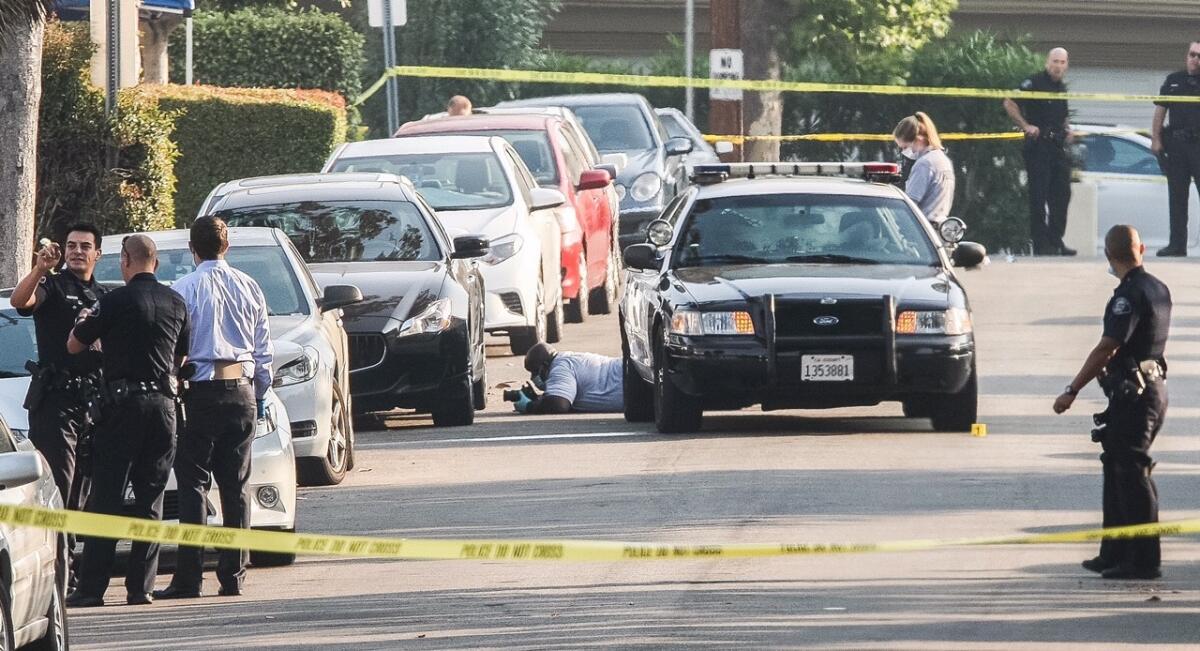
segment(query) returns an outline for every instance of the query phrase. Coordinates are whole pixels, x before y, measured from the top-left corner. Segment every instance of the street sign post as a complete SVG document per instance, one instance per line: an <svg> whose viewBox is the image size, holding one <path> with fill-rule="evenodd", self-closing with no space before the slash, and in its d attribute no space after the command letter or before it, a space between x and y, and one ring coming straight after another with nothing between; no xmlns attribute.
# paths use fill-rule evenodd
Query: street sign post
<svg viewBox="0 0 1200 651"><path fill-rule="evenodd" d="M731 79L740 80L744 78L744 62L742 49L711 49L710 54L710 79ZM742 101L744 92L740 89L712 88L710 94L710 100L737 101Z"/></svg>
<svg viewBox="0 0 1200 651"><path fill-rule="evenodd" d="M394 28L398 26L404 26L407 21L406 0L368 0L368 16L369 24L374 27L382 27L385 71L397 66ZM387 114L388 136L394 134L399 129L398 114L398 80L394 77L388 77L385 83L385 94L387 102Z"/></svg>
<svg viewBox="0 0 1200 651"><path fill-rule="evenodd" d="M368 0L368 22L371 27L382 27L387 21L384 16L388 3L384 0ZM398 27L406 25L407 19L406 0L392 0L390 9L391 15L390 21L393 26Z"/></svg>

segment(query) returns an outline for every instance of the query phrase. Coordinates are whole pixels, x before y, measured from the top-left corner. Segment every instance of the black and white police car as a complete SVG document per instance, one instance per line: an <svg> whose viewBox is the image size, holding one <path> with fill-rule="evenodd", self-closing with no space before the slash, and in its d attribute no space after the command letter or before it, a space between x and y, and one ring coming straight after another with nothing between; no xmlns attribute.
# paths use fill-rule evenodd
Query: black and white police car
<svg viewBox="0 0 1200 651"><path fill-rule="evenodd" d="M625 417L632 422L653 420L661 433L699 430L704 410L738 409L757 404L764 409L827 408L901 401L906 417L930 417L935 430L969 430L976 418L977 396L975 348L970 306L952 267L974 267L986 262L984 247L961 241L966 226L954 217L933 226L903 192L890 183L899 171L892 163L734 163L693 167L693 186L673 200L648 228L648 241L624 249L627 285L620 309L624 367Z"/></svg>

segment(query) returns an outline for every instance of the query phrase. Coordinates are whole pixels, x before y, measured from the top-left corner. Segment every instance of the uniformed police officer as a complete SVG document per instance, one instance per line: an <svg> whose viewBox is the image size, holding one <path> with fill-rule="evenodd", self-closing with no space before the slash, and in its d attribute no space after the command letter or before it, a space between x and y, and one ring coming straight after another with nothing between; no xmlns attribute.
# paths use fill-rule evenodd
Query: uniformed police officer
<svg viewBox="0 0 1200 651"><path fill-rule="evenodd" d="M1167 410L1166 363L1164 356L1172 304L1169 289L1141 266L1145 249L1135 228L1121 224L1110 229L1104 241L1111 272L1121 280L1105 309L1103 335L1075 377L1053 404L1056 414L1068 410L1080 389L1097 377L1109 401L1105 413L1095 415L1097 427L1092 438L1102 444L1104 528L1158 522L1157 488L1150 475L1154 464L1148 452L1162 426ZM1112 579L1152 579L1160 576L1161 553L1158 536L1133 539L1106 539L1101 543L1099 556L1083 562L1083 567Z"/></svg>
<svg viewBox="0 0 1200 651"><path fill-rule="evenodd" d="M1030 217L1030 231L1035 255L1075 255L1076 251L1067 247L1063 241L1071 192L1071 168L1067 145L1070 138L1068 105L1066 100L1026 99L1004 99L1004 107L1010 117L1025 133L1023 152L1027 175ZM1055 48L1049 52L1044 70L1024 80L1019 87L1023 91L1066 92L1064 78L1068 68L1068 52L1062 48Z"/></svg>
<svg viewBox="0 0 1200 651"><path fill-rule="evenodd" d="M29 413L29 438L47 461L66 507L79 510L85 498L87 472L82 468L77 472L77 449L88 434L87 400L100 380L101 357L99 351L89 351L79 355L69 355L65 344L81 310L94 307L106 291L93 277L93 270L101 254L101 233L94 224L80 223L68 228L63 245L49 243L38 252L35 266L14 288L10 298L11 305L22 315L32 315L35 327L38 355L37 365L25 403ZM64 249L66 258L62 271L56 272Z"/></svg>
<svg viewBox="0 0 1200 651"><path fill-rule="evenodd" d="M187 312L181 297L157 281L154 274L158 265L154 242L145 235L131 235L123 241L119 264L126 285L107 294L100 302L98 312L88 315L74 328L66 344L71 354L80 354L100 339L104 349L104 403L95 433L94 479L87 507L90 512L114 515L125 514L124 498L127 482L132 485L134 500L132 516L161 521L163 497L175 451L177 373L187 353L189 338ZM115 554L115 539L87 538L80 565L78 588L66 599L68 607L102 606ZM150 604L158 563L159 545L134 541L129 555L126 578L127 604Z"/></svg>
<svg viewBox="0 0 1200 651"><path fill-rule="evenodd" d="M1194 183L1200 190L1200 103L1172 102L1157 102L1152 125L1152 150L1161 160L1168 180L1170 232L1168 246L1156 252L1158 256L1185 256L1187 252L1187 230L1190 186ZM1200 96L1200 41L1194 41L1189 46L1185 69L1168 75L1160 90L1160 95L1185 96ZM1169 112L1169 125L1164 126Z"/></svg>

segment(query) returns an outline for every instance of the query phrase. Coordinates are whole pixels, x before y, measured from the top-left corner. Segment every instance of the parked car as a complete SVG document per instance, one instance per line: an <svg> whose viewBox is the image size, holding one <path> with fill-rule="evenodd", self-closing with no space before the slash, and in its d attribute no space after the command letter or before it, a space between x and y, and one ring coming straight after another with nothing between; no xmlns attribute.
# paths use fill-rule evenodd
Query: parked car
<svg viewBox="0 0 1200 651"><path fill-rule="evenodd" d="M273 386L293 420L289 425L295 442L298 474L301 485L328 485L340 483L354 463L354 438L349 379L349 350L340 310L362 297L356 288L343 285L321 291L310 276L300 255L282 232L269 229L231 228L229 232L230 249L225 256L230 265L250 275L260 284L268 303L271 334L275 352ZM188 247L189 232L183 229L145 233L157 244L160 264L157 274L160 282L171 283L195 269L194 259ZM122 283L117 250L103 255L93 274L99 281L111 284ZM118 242L122 235L108 236Z"/></svg>
<svg viewBox="0 0 1200 651"><path fill-rule="evenodd" d="M252 457L250 482L251 508L250 524L253 529L284 531L295 531L296 505L296 456L286 409L273 388L267 394L265 407L267 418L258 422L251 450ZM0 415L22 439L28 436L28 413L22 405L30 380L24 361L37 359L37 349L32 318L19 315L8 302L7 295L12 290L5 290L0 303ZM178 520L178 496L176 479L172 469L163 502L163 521ZM294 555L251 552L252 562L259 567L289 564L294 560ZM209 524L221 524L219 492L214 483L209 495ZM131 487L126 487L126 506L132 509L134 502Z"/></svg>
<svg viewBox="0 0 1200 651"><path fill-rule="evenodd" d="M467 236L451 240L432 211L407 180L388 174L373 182L354 181L275 186L232 192L218 204L216 214L234 225L275 227L287 234L309 266L316 281L329 288L348 281L365 291L365 301L345 307L345 326L350 336L349 368L354 410L359 413L404 407L431 411L436 426L471 425L475 411L486 404L486 372L484 342L484 283L476 259L488 252L486 239Z"/></svg>
<svg viewBox="0 0 1200 651"><path fill-rule="evenodd" d="M906 416L930 418L937 430L964 431L975 422L977 398L975 351L970 306L951 265L974 266L984 261L985 253L978 244L961 244L948 255L944 244L962 239L962 222L951 217L941 224L938 234L903 192L890 183L900 168L887 162L847 165L815 163L784 166L770 163L709 165L697 169L697 183L669 206L662 219L650 224L649 242L631 246L623 254L630 275L620 309L624 367L625 415L630 421L653 420L662 433L699 430L704 411L761 405L763 409L826 408L900 401ZM866 180L812 177L841 169L866 175Z"/></svg>
<svg viewBox="0 0 1200 651"><path fill-rule="evenodd" d="M607 313L615 303L618 279L618 265L616 233L617 205L609 203L607 189L613 182L609 171L592 168L585 155L585 145L574 135L561 118L536 114L465 115L403 124L396 137L439 134L500 136L511 144L541 186L559 190L567 199L567 204L558 213L562 235L562 288L565 304L565 317L567 322L582 322L589 312Z"/></svg>
<svg viewBox="0 0 1200 651"><path fill-rule="evenodd" d="M471 136L426 136L347 143L335 150L326 163L325 172L389 172L407 177L450 235L480 235L488 240L490 248L480 266L486 286L485 328L488 333L508 335L512 352L521 355L538 342L554 342L560 339L564 317L561 283L561 236L557 212L566 200L559 191L541 187L511 145L499 137Z"/></svg>
<svg viewBox="0 0 1200 651"><path fill-rule="evenodd" d="M1096 183L1098 218L1098 250L1102 251L1104 234L1115 224L1131 224L1137 228L1145 244L1151 248L1165 246L1169 239L1169 213L1166 180L1151 149L1151 139L1127 127L1089 124L1078 124L1071 127L1082 134L1077 137L1077 156L1081 163L1080 178ZM1200 199L1193 184L1190 189L1188 237L1188 248L1200 248Z"/></svg>
<svg viewBox="0 0 1200 651"><path fill-rule="evenodd" d="M276 185L299 185L318 184L326 182L342 182L350 180L368 182L387 180L391 176L378 173L368 173L333 175L318 173L300 173L292 174L251 177L231 180L220 184L213 188L202 204L197 217L208 215L212 213L215 207L226 195L239 190L266 187Z"/></svg>
<svg viewBox="0 0 1200 651"><path fill-rule="evenodd" d="M47 529L19 526L5 523L0 525L0 647L9 649L35 646L39 649L63 651L69 648L68 622L64 604L68 577L67 566L67 539L65 534ZM62 509L63 503L46 460L27 442L16 439L4 419L0 417L0 505Z"/></svg>
<svg viewBox="0 0 1200 651"><path fill-rule="evenodd" d="M682 158L692 151L692 142L686 138L670 138L648 101L642 95L613 93L558 96L500 102L498 108L538 106L560 106L568 108L577 114L600 153L620 153L627 157L628 163L619 173L615 186L621 199L620 234L621 249L631 244L645 241L645 227L652 220L658 217L665 205L687 186L688 181Z"/></svg>
<svg viewBox="0 0 1200 651"><path fill-rule="evenodd" d="M727 154L733 152L733 146L731 142L723 140L718 141L710 145L696 125L681 111L675 108L656 108L655 112L671 138L686 138L692 142L693 150L685 158L686 164L702 164L721 163L719 154Z"/></svg>

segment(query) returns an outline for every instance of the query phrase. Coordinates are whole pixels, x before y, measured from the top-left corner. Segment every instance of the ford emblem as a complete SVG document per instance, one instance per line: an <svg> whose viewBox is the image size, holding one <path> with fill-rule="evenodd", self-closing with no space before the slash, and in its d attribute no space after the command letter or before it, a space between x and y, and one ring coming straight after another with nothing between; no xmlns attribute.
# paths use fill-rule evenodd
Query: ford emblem
<svg viewBox="0 0 1200 651"><path fill-rule="evenodd" d="M837 299L832 297L823 297L820 302L823 305L832 305L837 303Z"/></svg>
<svg viewBox="0 0 1200 651"><path fill-rule="evenodd" d="M834 316L819 316L813 319L813 323L818 326L823 326L825 327L838 325L839 319Z"/></svg>

